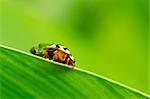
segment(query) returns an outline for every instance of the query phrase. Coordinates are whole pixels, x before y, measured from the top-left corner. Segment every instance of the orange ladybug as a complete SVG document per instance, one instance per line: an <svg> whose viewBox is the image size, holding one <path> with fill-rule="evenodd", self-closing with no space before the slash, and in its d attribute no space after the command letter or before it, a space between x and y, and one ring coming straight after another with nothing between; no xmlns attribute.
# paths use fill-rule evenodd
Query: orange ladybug
<svg viewBox="0 0 150 99"><path fill-rule="evenodd" d="M51 60L61 63L66 64L71 66L75 66L75 60L73 56L71 55L69 50L67 50L69 49L61 45L57 44L39 44L31 48L30 52L35 55L37 55L45 58Z"/></svg>

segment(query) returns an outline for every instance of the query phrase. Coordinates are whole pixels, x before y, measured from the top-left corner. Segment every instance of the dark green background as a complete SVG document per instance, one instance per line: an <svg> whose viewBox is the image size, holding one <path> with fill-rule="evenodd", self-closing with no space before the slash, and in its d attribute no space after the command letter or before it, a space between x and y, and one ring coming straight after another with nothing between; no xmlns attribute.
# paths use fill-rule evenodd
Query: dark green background
<svg viewBox="0 0 150 99"><path fill-rule="evenodd" d="M0 43L5 45L19 49L28 52L31 47L35 44L40 43L57 43L62 44L69 48L76 59L77 66L84 69L92 71L110 78L147 93L148 93L148 11L148 0L1 0L1 22Z"/></svg>

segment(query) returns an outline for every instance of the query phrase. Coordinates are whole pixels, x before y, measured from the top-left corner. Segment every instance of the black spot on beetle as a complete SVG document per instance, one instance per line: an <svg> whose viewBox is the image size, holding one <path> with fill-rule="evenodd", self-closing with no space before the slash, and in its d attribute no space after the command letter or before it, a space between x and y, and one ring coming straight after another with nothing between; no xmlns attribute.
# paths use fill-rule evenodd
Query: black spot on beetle
<svg viewBox="0 0 150 99"><path fill-rule="evenodd" d="M68 50L68 48L64 48L64 50Z"/></svg>
<svg viewBox="0 0 150 99"><path fill-rule="evenodd" d="M56 47L59 48L61 47L57 44Z"/></svg>

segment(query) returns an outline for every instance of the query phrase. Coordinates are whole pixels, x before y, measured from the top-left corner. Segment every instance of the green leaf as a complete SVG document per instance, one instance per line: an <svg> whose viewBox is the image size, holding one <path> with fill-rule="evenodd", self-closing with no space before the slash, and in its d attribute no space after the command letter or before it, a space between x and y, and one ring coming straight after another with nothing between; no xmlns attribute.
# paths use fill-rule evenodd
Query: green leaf
<svg viewBox="0 0 150 99"><path fill-rule="evenodd" d="M117 82L104 77L94 73L74 67L73 69L65 65L59 63L51 62L40 57L32 55L28 53L24 52L11 48L1 45L0 46L0 84L1 84L0 88L1 90L0 94L0 98L12 98L16 99L25 98L27 99L32 98L42 99L57 98L55 99L61 98L66 99L70 98L83 99L87 99L88 98L93 99L97 98L102 99L108 99L112 98L114 99L119 98L124 99L144 99L148 98L148 95L134 89L128 87Z"/></svg>

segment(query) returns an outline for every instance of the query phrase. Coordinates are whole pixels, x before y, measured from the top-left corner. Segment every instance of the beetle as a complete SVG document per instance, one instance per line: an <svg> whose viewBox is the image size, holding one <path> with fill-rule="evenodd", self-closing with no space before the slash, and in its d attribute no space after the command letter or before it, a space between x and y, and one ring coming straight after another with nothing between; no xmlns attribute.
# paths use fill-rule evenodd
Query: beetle
<svg viewBox="0 0 150 99"><path fill-rule="evenodd" d="M69 49L59 44L38 44L36 45L30 49L30 52L35 55L48 59L54 61L65 64L72 66L75 66L75 60L71 53L70 53Z"/></svg>

